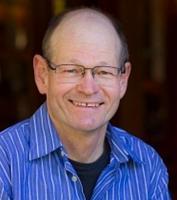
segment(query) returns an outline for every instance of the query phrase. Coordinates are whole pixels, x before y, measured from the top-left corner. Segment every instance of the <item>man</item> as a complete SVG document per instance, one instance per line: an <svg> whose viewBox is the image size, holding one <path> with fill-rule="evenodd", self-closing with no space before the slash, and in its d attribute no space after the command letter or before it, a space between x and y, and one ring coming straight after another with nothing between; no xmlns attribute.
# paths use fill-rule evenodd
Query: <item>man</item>
<svg viewBox="0 0 177 200"><path fill-rule="evenodd" d="M68 12L54 20L47 31L43 41L43 56L35 55L33 64L36 84L40 93L46 95L46 101L31 118L7 129L0 134L0 199L5 200L9 199L22 200L82 200L86 199L99 200L165 200L169 199L168 190L168 174L162 160L152 148L125 131L110 125L109 121L115 113L119 105L120 100L125 94L132 64L128 60L128 52L125 39L119 27L116 29L114 25L109 18L100 12L89 8L83 8Z"/></svg>

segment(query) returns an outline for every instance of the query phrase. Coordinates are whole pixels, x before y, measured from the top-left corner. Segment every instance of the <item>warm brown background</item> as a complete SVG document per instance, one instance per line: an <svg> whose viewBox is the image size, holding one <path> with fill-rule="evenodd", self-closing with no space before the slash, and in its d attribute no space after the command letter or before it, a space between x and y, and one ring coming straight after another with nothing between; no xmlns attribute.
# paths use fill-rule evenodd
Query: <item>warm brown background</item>
<svg viewBox="0 0 177 200"><path fill-rule="evenodd" d="M41 53L41 40L50 18L55 14L66 8L78 6L94 6L110 13L121 22L123 28L128 40L133 68L128 90L127 94L123 101L119 110L112 122L116 124L138 136L153 146L163 158L169 170L170 178L170 189L173 195L173 199L177 199L177 161L176 157L177 135L177 35L177 0L109 0L9 0L0 0L0 101L0 130L14 123L31 115L44 99L38 93L34 84L32 65L32 58L35 53Z"/></svg>

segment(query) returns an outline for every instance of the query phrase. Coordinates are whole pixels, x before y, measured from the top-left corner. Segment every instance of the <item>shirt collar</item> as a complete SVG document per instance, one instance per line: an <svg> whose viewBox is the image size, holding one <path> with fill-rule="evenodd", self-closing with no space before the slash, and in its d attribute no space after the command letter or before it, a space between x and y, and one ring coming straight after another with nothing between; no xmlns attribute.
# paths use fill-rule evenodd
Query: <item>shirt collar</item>
<svg viewBox="0 0 177 200"><path fill-rule="evenodd" d="M119 163L123 163L127 162L131 160L140 164L144 163L142 159L138 153L134 150L132 150L130 142L132 136L131 136L123 130L116 127L113 127L110 123L108 126L107 133L106 135L109 143L111 147L111 152L113 156L118 162Z"/></svg>
<svg viewBox="0 0 177 200"><path fill-rule="evenodd" d="M48 114L47 109L46 103L44 103L34 114L31 118L30 121L30 132L31 130L30 137L30 146L29 159L31 160L42 157L57 149L58 148L62 148L62 145L56 130Z"/></svg>
<svg viewBox="0 0 177 200"><path fill-rule="evenodd" d="M47 109L46 103L45 103L41 105L41 106L34 114L31 118L30 121L30 144L29 159L31 160L39 158L44 156L56 150L56 149L60 149L64 150L63 146L59 138L59 136L49 116ZM113 155L119 163L127 162L131 159L136 162L141 163L143 162L139 155L134 151L132 151L130 147L129 140L127 140L125 136L127 134L121 129L119 129L114 127L109 124L108 127L106 136L107 136L111 149L111 151Z"/></svg>

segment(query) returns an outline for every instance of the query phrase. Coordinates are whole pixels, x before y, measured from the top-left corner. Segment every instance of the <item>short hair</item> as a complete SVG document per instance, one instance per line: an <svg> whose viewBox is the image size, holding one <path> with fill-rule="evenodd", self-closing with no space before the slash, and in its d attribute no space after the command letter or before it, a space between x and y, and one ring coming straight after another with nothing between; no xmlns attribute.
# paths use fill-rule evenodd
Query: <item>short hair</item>
<svg viewBox="0 0 177 200"><path fill-rule="evenodd" d="M44 57L50 59L51 55L50 54L50 41L51 37L55 30L67 16L73 12L78 11L85 11L96 14L101 15L107 19L113 27L115 30L120 40L121 44L121 51L119 57L122 70L126 70L124 68L125 61L126 63L129 59L129 53L127 41L120 24L111 16L109 14L102 11L97 8L91 8L85 7L83 8L78 8L70 9L66 10L58 15L54 16L50 22L48 28L45 33L42 43L42 52Z"/></svg>

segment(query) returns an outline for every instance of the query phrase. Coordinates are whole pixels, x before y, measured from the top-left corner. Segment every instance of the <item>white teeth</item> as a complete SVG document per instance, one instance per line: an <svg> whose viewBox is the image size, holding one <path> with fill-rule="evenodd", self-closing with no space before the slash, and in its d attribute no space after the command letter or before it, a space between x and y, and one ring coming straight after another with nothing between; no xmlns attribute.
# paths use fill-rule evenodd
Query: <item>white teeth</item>
<svg viewBox="0 0 177 200"><path fill-rule="evenodd" d="M92 103L80 102L72 101L72 102L75 106L82 107L86 107L95 108L99 107L100 104L98 103Z"/></svg>

